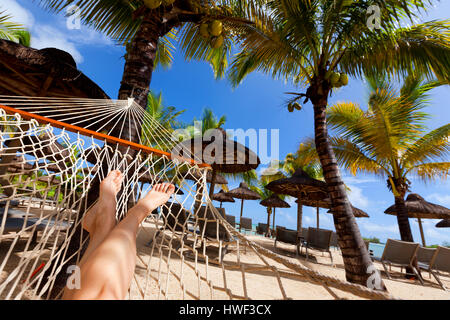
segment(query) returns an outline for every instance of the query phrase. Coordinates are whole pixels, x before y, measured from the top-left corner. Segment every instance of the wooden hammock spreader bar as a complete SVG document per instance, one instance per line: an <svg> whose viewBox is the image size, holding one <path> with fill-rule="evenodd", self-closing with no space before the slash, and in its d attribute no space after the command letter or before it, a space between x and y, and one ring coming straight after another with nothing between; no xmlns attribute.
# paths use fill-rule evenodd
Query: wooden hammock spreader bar
<svg viewBox="0 0 450 320"><path fill-rule="evenodd" d="M25 111L0 104L0 107L7 113L13 115L17 113L23 118L28 120L33 119L42 124L49 124L54 127L81 134L88 137L93 137L99 140L104 140L124 146L138 151L142 151L160 156L165 156L171 159L173 158L171 153L160 150L122 139L101 133L55 120L53 119L30 113ZM175 157L178 159L203 168L210 168L211 166L205 163L198 163L192 159L188 159L181 157Z"/></svg>

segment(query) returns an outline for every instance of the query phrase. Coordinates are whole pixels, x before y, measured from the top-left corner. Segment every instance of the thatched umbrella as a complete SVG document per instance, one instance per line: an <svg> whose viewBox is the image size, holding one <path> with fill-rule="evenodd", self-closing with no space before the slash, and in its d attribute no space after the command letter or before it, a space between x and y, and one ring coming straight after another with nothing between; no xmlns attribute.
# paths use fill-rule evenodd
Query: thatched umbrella
<svg viewBox="0 0 450 320"><path fill-rule="evenodd" d="M317 208L317 221L319 221L319 207L323 207L322 205L323 199L327 198L326 183L322 181L312 178L303 170L299 167L291 177L276 180L269 183L266 187L269 190L277 194L284 194L289 195L298 199L297 204L298 204L297 209L298 213L297 220L297 231L300 232L302 227L302 205L307 205L311 204Z"/></svg>
<svg viewBox="0 0 450 320"><path fill-rule="evenodd" d="M209 196L212 198L216 181L217 172L228 173L239 173L248 171L257 168L260 163L259 157L251 150L238 142L228 139L225 130L220 128L211 131L209 135L191 139L181 142L172 150L188 158L205 163L210 164L212 169ZM187 156L185 151L188 151Z"/></svg>
<svg viewBox="0 0 450 320"><path fill-rule="evenodd" d="M351 205L351 207L353 211L353 215L357 218L369 218L369 215L364 211L358 208ZM329 210L326 212L332 214L331 210Z"/></svg>
<svg viewBox="0 0 450 320"><path fill-rule="evenodd" d="M445 219L436 224L436 227L441 228L450 228L450 219Z"/></svg>
<svg viewBox="0 0 450 320"><path fill-rule="evenodd" d="M235 202L234 198L223 190L222 188L219 192L213 195L212 200L219 201L220 203L220 208L222 208L222 203L225 202Z"/></svg>
<svg viewBox="0 0 450 320"><path fill-rule="evenodd" d="M179 176L184 179L194 181L199 181L201 178L201 173L197 170L191 170L188 172L183 174L181 173L180 172ZM216 174L215 179L215 183L220 184L228 184L228 182L226 178L219 174ZM213 182L212 181L212 171L208 170L206 174L206 181L209 183Z"/></svg>
<svg viewBox="0 0 450 320"><path fill-rule="evenodd" d="M405 201L405 205L408 213L408 218L417 218L418 220L423 246L426 246L422 223L421 219L450 219L450 209L439 205L428 202L418 194L411 193L407 197ZM387 214L396 215L396 208L394 204L384 211Z"/></svg>
<svg viewBox="0 0 450 320"><path fill-rule="evenodd" d="M51 97L58 97L104 99L109 99L108 95L95 83L80 71L77 68L76 63L71 55L64 51L54 48L47 48L39 50L32 48L23 46L14 42L6 40L0 40L0 73L2 76L0 80L0 95Z"/></svg>
<svg viewBox="0 0 450 320"><path fill-rule="evenodd" d="M241 182L238 188L236 188L228 192L228 194L235 198L241 199L241 205L240 218L242 218L244 200L256 200L260 199L260 195L256 192L250 189L246 183L245 182ZM241 225L238 230L241 231Z"/></svg>
<svg viewBox="0 0 450 320"><path fill-rule="evenodd" d="M275 208L290 208L290 205L286 202L284 200L280 199L278 195L274 194L271 195L271 196L261 201L260 204L268 208L273 208L273 228L275 231ZM267 229L267 233L269 233L270 227L269 229L270 223L270 214L268 210Z"/></svg>

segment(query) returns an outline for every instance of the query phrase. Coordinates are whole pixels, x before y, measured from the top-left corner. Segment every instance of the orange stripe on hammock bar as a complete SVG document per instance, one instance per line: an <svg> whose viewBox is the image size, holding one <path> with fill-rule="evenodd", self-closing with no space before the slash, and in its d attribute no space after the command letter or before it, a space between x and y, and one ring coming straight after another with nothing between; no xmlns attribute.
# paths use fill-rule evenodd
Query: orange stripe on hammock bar
<svg viewBox="0 0 450 320"><path fill-rule="evenodd" d="M146 146L122 139L118 138L94 131L62 122L49 118L34 114L7 106L0 104L0 108L2 108L6 113L11 114L19 114L25 119L35 119L38 123L49 124L54 127L81 134L88 137L93 137L99 140L103 140L125 146L138 151L143 151L146 153L151 153L160 156L165 156L172 159L172 155L170 153ZM210 168L209 164L202 163L198 163L191 159L187 159L180 157L177 159L187 162L191 163L193 165L198 165L199 167L203 167Z"/></svg>

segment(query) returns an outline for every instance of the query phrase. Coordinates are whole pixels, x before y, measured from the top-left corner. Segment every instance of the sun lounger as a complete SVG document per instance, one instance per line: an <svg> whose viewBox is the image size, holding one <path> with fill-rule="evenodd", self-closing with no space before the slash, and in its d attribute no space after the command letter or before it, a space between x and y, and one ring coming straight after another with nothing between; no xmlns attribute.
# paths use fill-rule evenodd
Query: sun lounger
<svg viewBox="0 0 450 320"><path fill-rule="evenodd" d="M252 220L251 218L241 217L240 221L240 225L241 229L245 231L249 231L252 232Z"/></svg>
<svg viewBox="0 0 450 320"><path fill-rule="evenodd" d="M25 211L20 210L15 208L9 208L7 212L7 216L4 218L5 206L0 209L0 227L3 227L3 231L0 235L0 239L7 233L15 232L16 233L24 230L28 230L32 232L31 237L31 244L35 244L37 241L37 236L39 231L44 231L48 226L49 228L53 226L57 223L58 225L57 229L62 230L69 228L70 224L66 222L62 221L56 222L50 219L40 219L36 217L33 217Z"/></svg>
<svg viewBox="0 0 450 320"><path fill-rule="evenodd" d="M443 272L450 273L450 248L449 248L438 246L434 255L430 262L430 265L428 270L435 278L439 284L444 290L448 291L448 287L447 289L442 282L439 277L440 272Z"/></svg>
<svg viewBox="0 0 450 320"><path fill-rule="evenodd" d="M187 222L187 218L188 214L186 210L178 203L172 202L168 202L160 208L160 212L163 220L163 226L159 228L159 229L155 235L147 244L147 247L151 245L154 239L156 239L160 235L162 231L167 230L174 232L180 232L184 233L188 227Z"/></svg>
<svg viewBox="0 0 450 320"><path fill-rule="evenodd" d="M334 266L333 257L330 248L332 233L334 233L330 230L321 229L313 228L309 228L308 231L306 240L303 245L306 249L306 259L308 260L309 256L308 249L312 249L317 250L322 252L326 252L329 254L332 266Z"/></svg>
<svg viewBox="0 0 450 320"><path fill-rule="evenodd" d="M267 233L268 225L264 223L258 223L258 225L256 227L256 233L258 234L265 235Z"/></svg>
<svg viewBox="0 0 450 320"><path fill-rule="evenodd" d="M338 237L336 232L332 232L331 240L330 245L330 247L332 247L336 249L337 250L339 249L338 238Z"/></svg>
<svg viewBox="0 0 450 320"><path fill-rule="evenodd" d="M412 270L414 275L418 278L423 286L423 280L419 274L417 268L413 265L413 261L416 256L417 252L419 248L419 244L415 243L402 241L398 240L388 239L383 252L382 256L380 260L387 275L390 280L391 276L386 266L387 265L391 266L391 265L403 268L408 268Z"/></svg>
<svg viewBox="0 0 450 320"><path fill-rule="evenodd" d="M275 249L277 246L277 242L281 242L294 245L296 248L296 254L300 254L300 243L297 230L286 229L285 227L277 226L276 227L276 232L274 244Z"/></svg>
<svg viewBox="0 0 450 320"><path fill-rule="evenodd" d="M225 217L227 222L228 222L234 229L236 225L235 220L235 216L231 215L226 215Z"/></svg>
<svg viewBox="0 0 450 320"><path fill-rule="evenodd" d="M211 242L219 244L219 258L221 262L227 251L229 245L235 241L233 237L223 224L218 223L217 219L215 215L209 208L207 210L206 206L199 207L197 218L199 230L199 233L204 235L204 240L207 246ZM225 211L219 210L219 213L225 215ZM223 243L226 246L222 247Z"/></svg>
<svg viewBox="0 0 450 320"><path fill-rule="evenodd" d="M430 264L433 257L437 250L436 248L425 248L421 246L419 246L419 248L416 254L418 265L419 268L428 271L431 279L431 273L429 270Z"/></svg>

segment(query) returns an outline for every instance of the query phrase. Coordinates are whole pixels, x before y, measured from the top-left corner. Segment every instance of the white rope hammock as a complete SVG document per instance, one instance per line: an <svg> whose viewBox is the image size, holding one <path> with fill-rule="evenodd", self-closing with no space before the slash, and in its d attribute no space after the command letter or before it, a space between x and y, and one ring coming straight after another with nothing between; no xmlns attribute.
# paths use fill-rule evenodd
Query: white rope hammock
<svg viewBox="0 0 450 320"><path fill-rule="evenodd" d="M199 162L174 160L166 153L178 145L178 141L155 119L132 101L22 97L0 97L0 299L47 299L58 289L55 284L58 276L65 274L68 261L81 259L83 246L89 237L82 237L73 250L76 231L81 222L82 215L88 208L88 195L94 182L101 180L112 170L120 168L125 178L117 200L117 220L125 215L128 206L150 190L153 183L163 181L174 183L183 194L177 194L143 222L137 240L137 266L129 294L129 299L288 299L308 298L310 290L327 292L333 298L390 299L390 295L318 273L291 259L279 255L257 244L235 230L225 219L222 210L214 207L208 196L206 177L208 167ZM115 133L117 138L130 136L133 125L140 127L139 142L143 148L119 143L113 139L98 139ZM187 174L196 171L198 179L188 180L182 179ZM94 131L103 135L85 134ZM76 126L82 126L83 130L77 131ZM124 149L133 153L124 155ZM59 290L54 297L62 296ZM57 120L50 123L44 119ZM164 152L150 152L156 149Z"/></svg>

